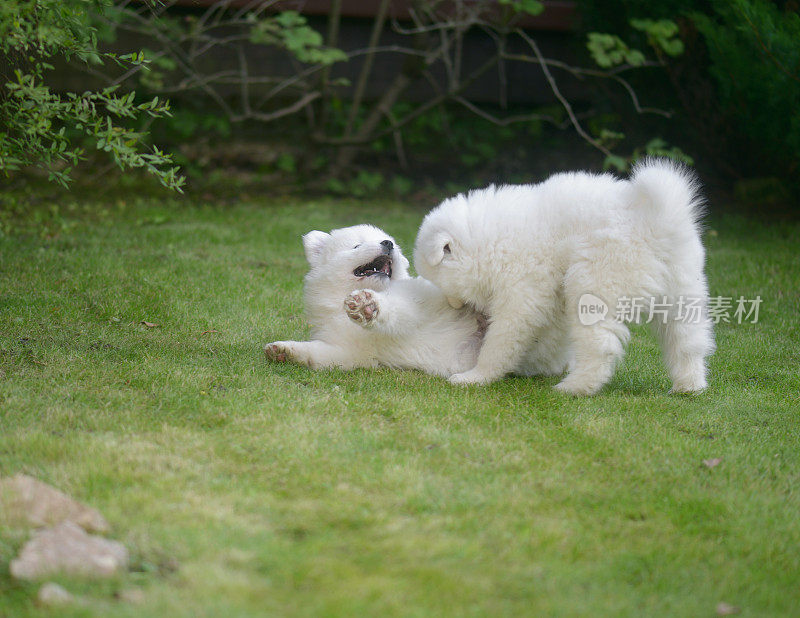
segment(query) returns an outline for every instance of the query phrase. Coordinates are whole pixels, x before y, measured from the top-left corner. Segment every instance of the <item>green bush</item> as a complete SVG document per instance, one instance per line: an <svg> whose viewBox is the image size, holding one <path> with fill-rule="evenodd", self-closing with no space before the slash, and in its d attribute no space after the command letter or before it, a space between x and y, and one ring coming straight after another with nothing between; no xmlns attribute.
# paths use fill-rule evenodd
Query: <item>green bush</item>
<svg viewBox="0 0 800 618"><path fill-rule="evenodd" d="M748 153L742 161L757 168L758 173L790 175L797 172L800 161L800 115L797 110L800 99L800 16L795 12L781 12L774 3L763 0L726 0L713 2L713 14L692 13L692 19L705 39L710 60L709 73L715 85L720 112L738 135L741 148L736 151Z"/></svg>
<svg viewBox="0 0 800 618"><path fill-rule="evenodd" d="M37 166L49 171L49 179L66 186L70 181L70 170L84 158L83 139L87 136L98 150L108 153L121 169L143 169L157 177L164 186L180 191L184 181L168 154L148 146L146 133L133 130L126 123L144 115L158 118L169 114L169 103L157 97L145 102L136 102L135 93L118 94L113 86L96 91L55 93L47 86L47 77L56 59L77 60L90 66L111 62L126 66L135 66L144 62L143 53L120 55L98 51L97 32L91 22L94 17L111 6L110 0L4 0L0 5L0 64L5 65L8 72L0 78L0 169L6 173L28 166Z"/></svg>
<svg viewBox="0 0 800 618"><path fill-rule="evenodd" d="M602 39L594 37L590 51L596 57L609 63L636 48L655 43L662 50L673 88L665 89L664 79L635 83L644 98L659 97L667 107L682 108L681 118L686 122L675 124L675 132L682 125L684 134L676 138L703 153L707 162L729 177L779 177L797 186L797 171L800 166L800 116L797 112L797 103L800 99L800 18L795 3L764 0L666 0L657 3L641 0L622 0L612 3L596 0L580 0L583 27L588 32L608 32ZM685 53L677 60L670 58L671 50L678 51L678 39L663 38L671 29L652 28L665 18L681 24L679 34L685 44ZM651 28L641 28L649 20Z"/></svg>

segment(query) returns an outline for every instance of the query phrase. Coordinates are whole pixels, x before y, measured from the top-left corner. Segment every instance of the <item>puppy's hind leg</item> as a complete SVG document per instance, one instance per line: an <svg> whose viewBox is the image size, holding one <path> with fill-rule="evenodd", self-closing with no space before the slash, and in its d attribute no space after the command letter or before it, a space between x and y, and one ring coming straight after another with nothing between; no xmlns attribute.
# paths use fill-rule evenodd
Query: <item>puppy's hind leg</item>
<svg viewBox="0 0 800 618"><path fill-rule="evenodd" d="M705 358L712 353L715 348L711 323L707 316L703 315L693 319L670 319L666 321L653 321L654 329L660 341L664 358L672 383L671 392L676 393L698 392L704 390L707 386Z"/></svg>
<svg viewBox="0 0 800 618"><path fill-rule="evenodd" d="M629 332L626 326L620 322L605 319L589 326L576 322L571 329L570 335L573 357L569 373L555 388L564 393L572 395L592 395L599 391L611 378L617 365L624 353L624 349L629 337Z"/></svg>
<svg viewBox="0 0 800 618"><path fill-rule="evenodd" d="M608 280L614 281L607 269L599 267L603 262L599 256L578 262L568 270L564 280L565 320L567 326L571 357L568 375L554 388L570 395L592 395L610 380L621 357L631 334L624 323L615 319L611 314L614 305L608 301L617 297ZM624 255L622 246L617 255ZM603 289L601 296L595 296L594 292L600 293ZM587 312L591 307L595 310Z"/></svg>
<svg viewBox="0 0 800 618"><path fill-rule="evenodd" d="M337 346L320 341L278 341L267 344L264 349L267 359L274 362L290 362L307 366L313 369L336 367L344 369L350 369L360 366L370 366L367 362L360 362L352 356L351 352Z"/></svg>

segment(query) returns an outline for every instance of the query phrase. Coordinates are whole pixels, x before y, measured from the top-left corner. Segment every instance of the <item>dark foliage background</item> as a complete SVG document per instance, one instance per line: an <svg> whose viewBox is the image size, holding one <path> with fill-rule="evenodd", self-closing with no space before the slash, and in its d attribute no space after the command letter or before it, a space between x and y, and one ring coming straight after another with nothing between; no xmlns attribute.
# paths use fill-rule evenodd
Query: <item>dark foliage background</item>
<svg viewBox="0 0 800 618"><path fill-rule="evenodd" d="M665 65L670 86L661 91L679 111L673 131L677 141L696 154L704 167L712 169L733 187L738 197L745 201L760 201L763 207L793 208L798 194L797 172L800 165L800 113L796 110L800 96L800 17L797 1L737 0L714 1L672 0L657 3L635 0L608 3L597 0L580 0L583 28L613 31L635 44L641 35L629 26L630 20L641 16L666 17L678 20L686 52ZM641 86L653 90L660 85L657 80Z"/></svg>
<svg viewBox="0 0 800 618"><path fill-rule="evenodd" d="M528 182L565 167L622 170L645 153L674 157L696 165L713 190L750 207L773 212L798 211L800 148L800 18L797 1L741 0L577 1L578 26L558 34L521 26L547 9L540 1L456 2L457 13L443 13L439 3L412 2L411 18L394 19L390 0L381 1L373 20L346 20L333 0L329 18L275 9L271 1L243 5L223 1L202 10L178 4L68 0L55 12L52 0L15 0L0 13L5 40L3 63L3 148L0 163L11 183L25 175L25 165L39 164L61 182L73 166L88 157L90 173L77 181L94 184L114 168L145 168L149 151L181 165L190 191L237 190L243 183L276 191L326 192L358 196L390 192L405 197L423 188L446 193L490 182ZM100 111L87 135L87 124L57 110L59 92L93 95L113 115L115 143ZM37 80L26 91L37 109L52 110L33 132L14 121L32 122L30 105L12 109L22 66ZM8 42L19 41L17 15L30 15L26 37L34 42L49 32L52 39L29 55ZM45 15L68 15L71 38L61 40L35 21ZM370 40L353 42L341 33L359 27ZM521 86L532 87L537 96L518 97ZM271 62L252 52L269 47ZM146 113L156 96L160 113ZM75 79L76 59L83 72Z"/></svg>

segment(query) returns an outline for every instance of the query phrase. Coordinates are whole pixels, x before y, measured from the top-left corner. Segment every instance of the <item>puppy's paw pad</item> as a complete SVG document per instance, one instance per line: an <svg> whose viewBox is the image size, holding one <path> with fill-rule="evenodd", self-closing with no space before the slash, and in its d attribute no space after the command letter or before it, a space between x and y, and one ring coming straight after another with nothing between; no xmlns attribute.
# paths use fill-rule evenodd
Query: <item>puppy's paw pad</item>
<svg viewBox="0 0 800 618"><path fill-rule="evenodd" d="M379 314L379 305L371 290L358 290L348 295L344 302L345 310L349 318L360 325L365 326L372 324Z"/></svg>
<svg viewBox="0 0 800 618"><path fill-rule="evenodd" d="M288 346L279 342L276 342L265 345L265 353L268 360L275 362L286 362L292 360L292 351Z"/></svg>

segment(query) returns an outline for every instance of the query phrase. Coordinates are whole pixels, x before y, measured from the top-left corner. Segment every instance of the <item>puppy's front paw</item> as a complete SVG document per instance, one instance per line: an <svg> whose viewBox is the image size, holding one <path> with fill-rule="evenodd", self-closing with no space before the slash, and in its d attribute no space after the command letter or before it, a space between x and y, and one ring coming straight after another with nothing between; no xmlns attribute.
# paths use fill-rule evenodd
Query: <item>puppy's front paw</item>
<svg viewBox="0 0 800 618"><path fill-rule="evenodd" d="M345 310L350 319L364 327L370 326L374 322L378 315L380 310L379 305L375 297L375 293L370 290L365 289L352 292L346 298L344 302Z"/></svg>
<svg viewBox="0 0 800 618"><path fill-rule="evenodd" d="M287 342L274 342L266 345L265 348L265 353L268 360L275 362L291 362L295 360L292 348Z"/></svg>
<svg viewBox="0 0 800 618"><path fill-rule="evenodd" d="M481 372L473 369L466 372L455 374L449 377L449 383L459 385L482 384L490 383L488 382L492 381Z"/></svg>

